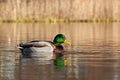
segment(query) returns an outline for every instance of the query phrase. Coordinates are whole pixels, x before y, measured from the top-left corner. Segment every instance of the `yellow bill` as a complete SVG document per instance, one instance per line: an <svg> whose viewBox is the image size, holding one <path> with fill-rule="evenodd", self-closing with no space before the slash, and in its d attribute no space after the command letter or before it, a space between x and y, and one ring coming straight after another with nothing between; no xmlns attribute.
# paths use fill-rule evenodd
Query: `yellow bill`
<svg viewBox="0 0 120 80"><path fill-rule="evenodd" d="M66 40L65 39L64 44L69 45L70 45L72 44L68 41Z"/></svg>

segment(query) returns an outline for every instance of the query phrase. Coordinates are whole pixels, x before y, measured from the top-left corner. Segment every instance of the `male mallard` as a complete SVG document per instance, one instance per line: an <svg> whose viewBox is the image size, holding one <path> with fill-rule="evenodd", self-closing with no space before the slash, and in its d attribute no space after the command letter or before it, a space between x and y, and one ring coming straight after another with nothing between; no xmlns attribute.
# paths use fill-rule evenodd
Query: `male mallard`
<svg viewBox="0 0 120 80"><path fill-rule="evenodd" d="M60 53L64 51L62 50L64 50L62 45L61 44L63 43L69 45L70 45L70 42L66 40L66 37L62 34L57 34L54 39L53 42L49 41L42 41L38 40L32 41L25 43L20 43L18 46L18 47L21 51L23 53L28 52L26 53L31 52L56 52Z"/></svg>

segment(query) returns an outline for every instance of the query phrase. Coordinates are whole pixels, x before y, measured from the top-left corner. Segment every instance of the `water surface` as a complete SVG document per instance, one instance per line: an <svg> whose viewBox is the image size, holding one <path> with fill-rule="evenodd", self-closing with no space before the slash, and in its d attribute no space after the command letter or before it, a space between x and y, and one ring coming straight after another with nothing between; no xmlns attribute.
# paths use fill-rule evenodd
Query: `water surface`
<svg viewBox="0 0 120 80"><path fill-rule="evenodd" d="M30 23L26 24L18 23L20 24L1 24L0 27L1 27L0 32L0 80L120 80L120 42L119 38L120 38L119 23L113 24L112 23L104 24L99 23L97 24L92 23L84 24L85 23L77 24L28 24ZM26 42L32 40L50 40L52 41L56 33L61 33L65 34L68 40L72 42L72 46L66 46L67 48L64 56L68 61L67 65L66 66L58 67L54 65L54 61L52 60L46 60L42 58L38 57L34 57L26 58L22 57L20 51L15 47L21 42Z"/></svg>

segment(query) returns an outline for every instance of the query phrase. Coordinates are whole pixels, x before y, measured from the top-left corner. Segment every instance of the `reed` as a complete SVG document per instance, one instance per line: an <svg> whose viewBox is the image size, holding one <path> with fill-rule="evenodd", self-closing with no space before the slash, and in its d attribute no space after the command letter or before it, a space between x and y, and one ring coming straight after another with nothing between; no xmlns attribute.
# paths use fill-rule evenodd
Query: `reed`
<svg viewBox="0 0 120 80"><path fill-rule="evenodd" d="M7 22L23 22L27 20L29 20L26 22L39 22L41 19L41 21L45 19L50 19L52 18L57 20L60 19L64 19L66 22L66 19L71 19L76 22L88 22L92 20L98 21L99 22L108 20L109 23L112 19L113 22L119 22L120 16L120 10L119 8L120 4L120 0L0 0L0 19ZM22 20L24 21L19 21Z"/></svg>

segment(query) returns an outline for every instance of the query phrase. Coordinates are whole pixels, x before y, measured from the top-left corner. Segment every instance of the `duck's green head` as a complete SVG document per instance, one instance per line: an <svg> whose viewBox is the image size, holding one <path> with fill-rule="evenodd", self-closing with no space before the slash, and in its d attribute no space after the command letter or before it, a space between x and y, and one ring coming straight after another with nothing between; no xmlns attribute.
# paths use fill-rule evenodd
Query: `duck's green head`
<svg viewBox="0 0 120 80"><path fill-rule="evenodd" d="M62 34L57 34L54 39L53 42L55 45L59 45L63 43L69 45L70 45L70 42L66 40L66 37Z"/></svg>

